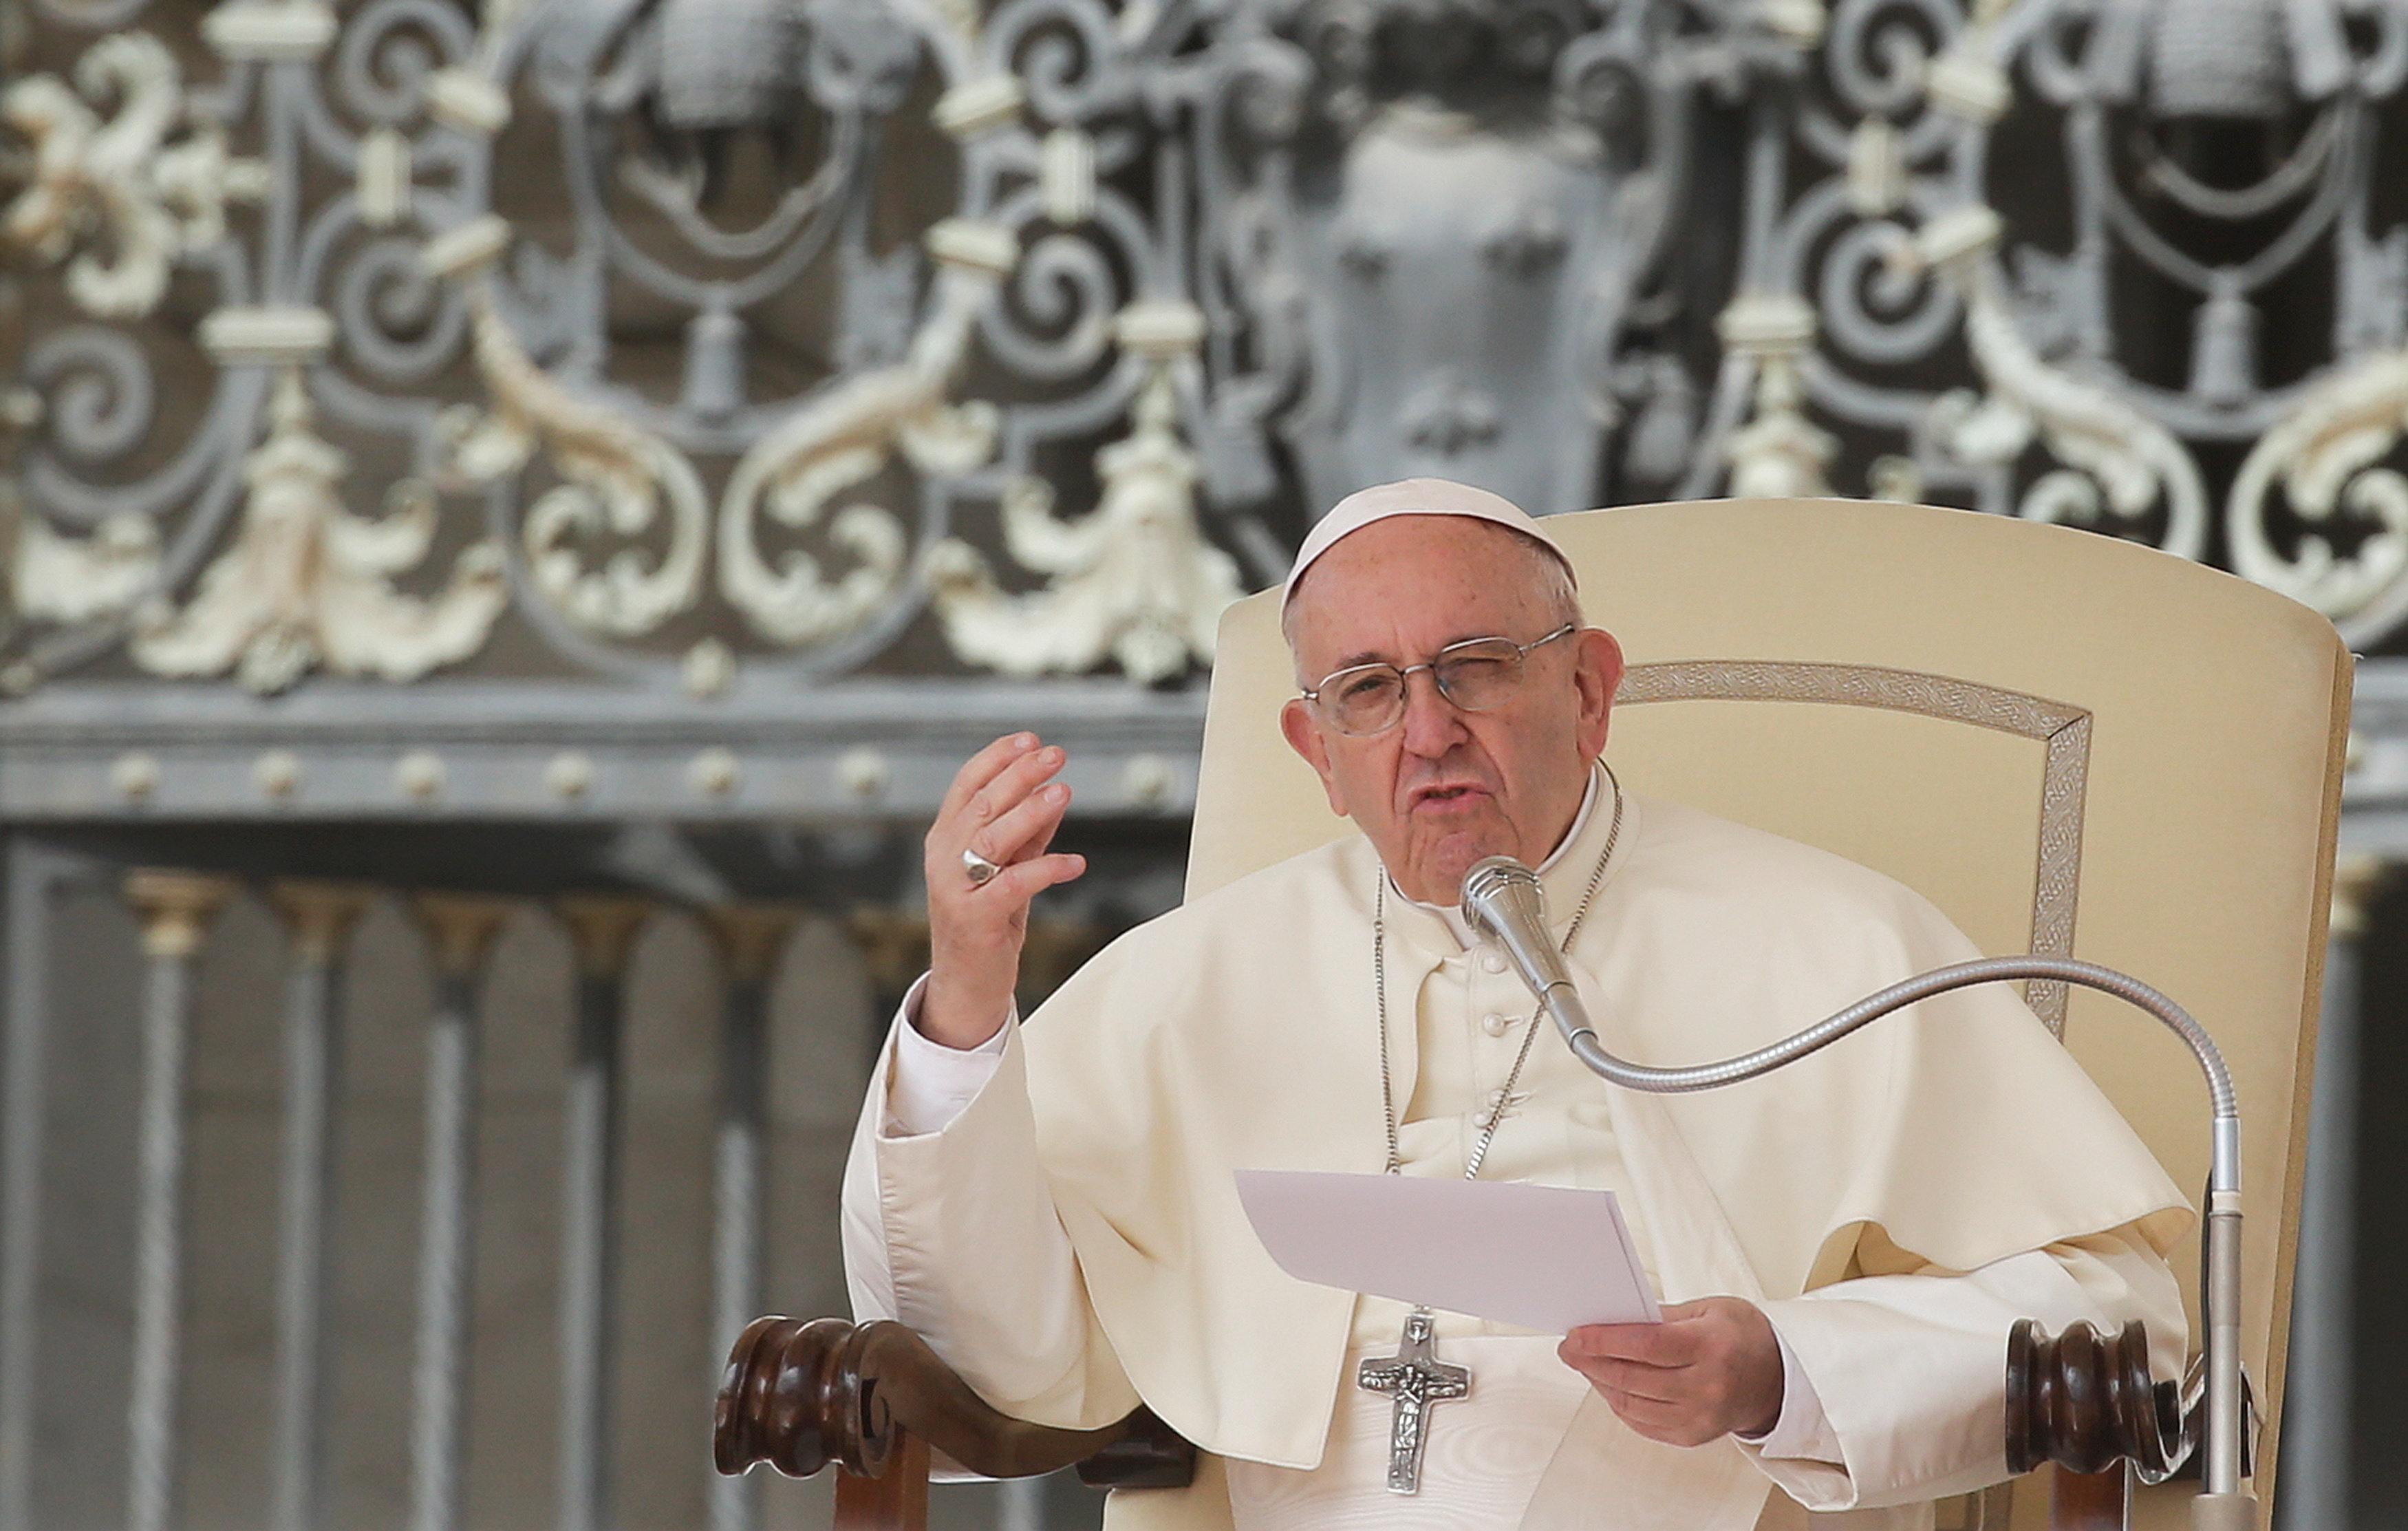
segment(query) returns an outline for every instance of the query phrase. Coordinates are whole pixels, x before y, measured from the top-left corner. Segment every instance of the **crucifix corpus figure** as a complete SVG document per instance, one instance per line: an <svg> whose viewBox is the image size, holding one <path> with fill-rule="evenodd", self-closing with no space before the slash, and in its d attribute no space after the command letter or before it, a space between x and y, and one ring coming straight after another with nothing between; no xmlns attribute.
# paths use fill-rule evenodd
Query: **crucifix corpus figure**
<svg viewBox="0 0 2408 1531"><path fill-rule="evenodd" d="M1359 1365L1358 1385L1369 1391L1393 1394L1391 1442L1387 1486L1391 1493L1409 1495L1418 1493L1426 1432L1426 1411L1436 1402L1466 1396L1471 1385L1469 1368L1438 1361L1434 1355L1432 1317L1427 1309L1416 1309L1407 1317L1396 1356L1366 1359Z"/></svg>

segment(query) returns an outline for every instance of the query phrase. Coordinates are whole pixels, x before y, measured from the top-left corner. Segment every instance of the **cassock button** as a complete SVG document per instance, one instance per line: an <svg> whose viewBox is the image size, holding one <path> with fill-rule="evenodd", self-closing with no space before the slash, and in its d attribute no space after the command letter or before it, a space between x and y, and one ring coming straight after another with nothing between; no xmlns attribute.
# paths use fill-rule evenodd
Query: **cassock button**
<svg viewBox="0 0 2408 1531"><path fill-rule="evenodd" d="M1502 1037L1512 1026L1512 1017L1502 1012L1492 1012L1485 1016L1482 1023L1483 1029L1492 1037Z"/></svg>

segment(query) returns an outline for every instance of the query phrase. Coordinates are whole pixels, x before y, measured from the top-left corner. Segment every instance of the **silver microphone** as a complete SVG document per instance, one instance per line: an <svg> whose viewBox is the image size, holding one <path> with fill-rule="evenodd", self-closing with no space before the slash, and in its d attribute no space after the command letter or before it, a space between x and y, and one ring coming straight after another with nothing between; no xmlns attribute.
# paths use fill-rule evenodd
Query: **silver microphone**
<svg viewBox="0 0 2408 1531"><path fill-rule="evenodd" d="M1464 876L1461 905L1473 928L1497 941L1577 1053L1581 1051L1578 1038L1585 1036L1594 1046L1595 1033L1547 926L1541 889L1535 872L1511 856L1494 855L1476 862Z"/></svg>

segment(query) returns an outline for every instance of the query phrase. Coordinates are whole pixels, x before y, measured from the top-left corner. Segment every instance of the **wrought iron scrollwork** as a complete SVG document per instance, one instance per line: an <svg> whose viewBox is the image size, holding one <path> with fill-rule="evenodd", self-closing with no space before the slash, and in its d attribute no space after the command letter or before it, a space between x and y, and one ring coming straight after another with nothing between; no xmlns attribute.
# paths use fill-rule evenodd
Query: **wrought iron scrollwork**
<svg viewBox="0 0 2408 1531"><path fill-rule="evenodd" d="M1210 617L1231 591L1272 579L1312 510L1363 481L1422 470L1482 479L1540 508L1720 493L1902 494L2086 525L2231 566L2320 607L2366 645L2408 620L2408 230L2374 194L2396 139L2408 19L2384 0L2040 0L2008 8L1951 0L1359 0L1328 6L1062 0L641 0L461 7L445 0L246 0L179 43L145 4L30 12L22 74L0 95L0 236L20 276L24 342L0 426L21 470L6 680L20 690L98 663L283 686L319 668L425 682L501 642L544 669L677 683L692 671L817 679L901 667L1179 680L1207 661ZM445 608L440 645L353 624L354 601L309 595L322 631L275 665L143 639L244 559L254 455L295 430L273 413L289 375L340 466L316 488L330 526L410 484L375 573L396 600L453 576L506 599Z"/></svg>

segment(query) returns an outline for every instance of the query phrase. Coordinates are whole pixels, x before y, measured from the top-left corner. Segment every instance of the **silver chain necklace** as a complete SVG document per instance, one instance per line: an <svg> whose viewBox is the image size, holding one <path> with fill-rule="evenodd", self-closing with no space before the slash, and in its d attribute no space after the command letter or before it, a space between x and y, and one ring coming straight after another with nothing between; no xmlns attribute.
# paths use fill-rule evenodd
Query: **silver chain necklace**
<svg viewBox="0 0 2408 1531"><path fill-rule="evenodd" d="M1469 1368L1439 1361L1434 1352L1434 1319L1428 1308L1415 1308L1406 1318L1396 1355L1366 1358L1358 1366L1357 1383L1366 1390L1393 1395L1390 1456L1386 1485L1392 1493L1417 1494L1430 1404L1468 1395L1471 1381ZM1374 891L1374 969L1387 1158L1384 1174L1401 1173L1399 1129L1393 1090L1385 987L1384 897L1388 876L1383 866ZM1508 1078L1483 1113L1480 1135L1467 1161L1465 1179L1475 1180L1506 1110L1545 1012L1542 1004L1533 1010ZM1604 768L1613 797L1609 834L1561 944L1568 952L1586 917L1618 842L1625 807L1617 780Z"/></svg>
<svg viewBox="0 0 2408 1531"><path fill-rule="evenodd" d="M1401 1171L1398 1115L1393 1097L1384 954L1385 942L1384 896L1388 878L1383 868L1375 886L1374 932L1375 994L1379 1027L1381 1073L1387 1149L1384 1174ZM1623 794L1610 767L1603 767L1613 797L1607 839L1563 939L1562 948L1567 952L1580 931L1616 848L1623 821ZM1534 1009L1516 1059L1498 1095L1498 1107L1518 1080L1545 1011L1543 1004ZM1501 1109L1490 1111L1467 1164L1465 1179L1475 1179L1502 1118Z"/></svg>

